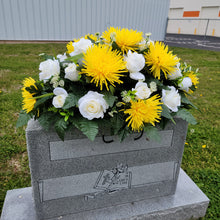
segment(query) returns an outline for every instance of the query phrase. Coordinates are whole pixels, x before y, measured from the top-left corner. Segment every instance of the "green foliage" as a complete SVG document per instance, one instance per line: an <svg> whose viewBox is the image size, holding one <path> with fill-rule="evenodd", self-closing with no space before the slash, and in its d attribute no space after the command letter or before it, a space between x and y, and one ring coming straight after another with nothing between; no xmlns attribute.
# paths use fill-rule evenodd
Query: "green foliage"
<svg viewBox="0 0 220 220"><path fill-rule="evenodd" d="M146 127L145 125L144 130L148 139L151 140L158 142L161 142L161 137L159 132L157 128L158 127L154 127L149 125L147 126Z"/></svg>
<svg viewBox="0 0 220 220"><path fill-rule="evenodd" d="M26 114L26 112L22 110L19 115L19 117L16 124L16 128L23 127L21 126L27 125L27 124L31 117L29 116L31 115Z"/></svg>
<svg viewBox="0 0 220 220"><path fill-rule="evenodd" d="M175 125L175 122L171 114L169 109L166 105L162 104L162 109L161 116L166 117L164 118L170 119Z"/></svg>
<svg viewBox="0 0 220 220"><path fill-rule="evenodd" d="M180 109L177 113L176 115L185 120L189 123L191 123L193 125L197 124L196 119L194 117L190 112L185 109Z"/></svg>
<svg viewBox="0 0 220 220"><path fill-rule="evenodd" d="M77 128L82 131L82 133L86 135L91 141L94 141L95 138L98 133L98 123L96 121L88 120L84 118L80 117L76 117L78 118L74 118L72 122L73 122L73 123L76 127Z"/></svg>
<svg viewBox="0 0 220 220"><path fill-rule="evenodd" d="M111 95L111 93L105 92L104 94L104 98L107 103L110 107L112 107L114 103L117 98L116 96Z"/></svg>
<svg viewBox="0 0 220 220"><path fill-rule="evenodd" d="M77 105L78 101L78 97L72 93L69 93L67 98L66 99L64 104L63 109L68 109Z"/></svg>

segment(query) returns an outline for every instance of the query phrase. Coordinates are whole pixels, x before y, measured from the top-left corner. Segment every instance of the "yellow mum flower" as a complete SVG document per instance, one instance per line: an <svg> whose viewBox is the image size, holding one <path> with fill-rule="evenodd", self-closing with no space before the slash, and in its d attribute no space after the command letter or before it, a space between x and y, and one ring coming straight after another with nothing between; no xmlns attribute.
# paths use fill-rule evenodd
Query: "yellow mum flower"
<svg viewBox="0 0 220 220"><path fill-rule="evenodd" d="M176 56L171 53L173 52L168 52L168 46L166 46L161 42L156 42L153 44L151 43L149 47L149 51L146 53L145 54L146 64L152 67L150 69L153 74L154 77L160 79L160 74L162 70L163 74L164 72L165 78L167 78L167 74L170 74L176 70L176 67L175 67L179 61L179 60Z"/></svg>
<svg viewBox="0 0 220 220"><path fill-rule="evenodd" d="M29 77L30 78L25 78L23 82L24 87L21 89L23 90L27 87L34 86L37 90L37 88L35 84L36 82L33 78Z"/></svg>
<svg viewBox="0 0 220 220"><path fill-rule="evenodd" d="M131 126L132 130L135 131L139 131L143 129L144 123L151 123L154 127L155 123L155 122L159 122L160 118L160 113L162 110L162 109L159 97L160 96L156 95L146 100L142 100L140 99L136 101L131 100L130 102L131 104L131 108L124 111L125 114L129 114L129 115L126 120L126 122L129 121L128 126Z"/></svg>
<svg viewBox="0 0 220 220"><path fill-rule="evenodd" d="M103 32L102 37L104 38L105 42L109 44L114 40L116 43L121 49L123 53L126 52L129 50L135 51L134 50L139 48L139 44L143 39L143 34L142 32L138 32L135 30L125 28L121 29L112 27L109 27L107 31Z"/></svg>
<svg viewBox="0 0 220 220"><path fill-rule="evenodd" d="M191 79L193 85L197 88L197 86L195 85L199 84L199 79L194 72L191 72L184 74Z"/></svg>
<svg viewBox="0 0 220 220"><path fill-rule="evenodd" d="M114 83L119 83L117 84L123 83L119 78L124 75L120 74L127 71L125 69L126 65L123 60L123 56L117 51L112 51L110 46L104 45L94 45L94 46L87 49L86 53L84 53L84 67L81 71L81 74L85 74L90 77L92 77L92 78L91 82L95 83L97 87L99 86L101 91L103 88L103 84L109 91L108 84L109 83L115 87Z"/></svg>
<svg viewBox="0 0 220 220"><path fill-rule="evenodd" d="M67 53L69 54L73 52L74 51L73 42L71 41L66 45L67 49Z"/></svg>
<svg viewBox="0 0 220 220"><path fill-rule="evenodd" d="M28 87L33 86L37 89L36 85L35 84L36 81L33 78L29 77L30 78L26 78L23 82L24 87L22 89L22 96L23 98L22 109L28 113L32 110L33 110L34 106L36 102L36 99L33 97L34 93L31 93L25 89Z"/></svg>

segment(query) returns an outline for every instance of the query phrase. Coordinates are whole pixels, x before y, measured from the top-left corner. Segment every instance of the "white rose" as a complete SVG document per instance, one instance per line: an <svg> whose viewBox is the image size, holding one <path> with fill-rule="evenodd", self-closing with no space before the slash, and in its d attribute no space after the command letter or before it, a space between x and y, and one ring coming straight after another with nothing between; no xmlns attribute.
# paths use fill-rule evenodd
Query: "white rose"
<svg viewBox="0 0 220 220"><path fill-rule="evenodd" d="M104 114L109 106L108 105L103 97L105 96L96 92L90 91L87 94L80 98L78 102L79 110L80 112L83 117L88 119L91 120L95 118L103 118L104 116Z"/></svg>
<svg viewBox="0 0 220 220"><path fill-rule="evenodd" d="M77 42L75 42L72 44L74 48L74 51L70 53L70 56L74 56L80 54L84 52L86 52L87 49L91 46L92 46L92 42L90 40L83 38L82 38Z"/></svg>
<svg viewBox="0 0 220 220"><path fill-rule="evenodd" d="M144 68L145 64L145 59L143 55L141 54L139 54L135 52L133 53L129 50L127 54L128 55L124 57L124 59L126 62L126 66L129 72L132 73L136 73L140 71Z"/></svg>
<svg viewBox="0 0 220 220"><path fill-rule="evenodd" d="M176 79L180 77L182 77L181 71L180 68L180 64L179 62L176 66L176 68L174 72L171 72L171 74L168 74L168 78L172 80Z"/></svg>
<svg viewBox="0 0 220 220"><path fill-rule="evenodd" d="M130 73L129 75L131 79L138 80L143 80L144 82L145 78L145 77L142 73L138 72L136 73Z"/></svg>
<svg viewBox="0 0 220 220"><path fill-rule="evenodd" d="M53 99L52 104L53 104L55 108L62 108L65 102L66 98L68 95L68 94L65 89L57 87L57 88L54 89L53 92L56 96Z"/></svg>
<svg viewBox="0 0 220 220"><path fill-rule="evenodd" d="M76 70L76 64L74 63L70 63L65 69L65 74L64 78L66 78L72 81L78 81L79 72Z"/></svg>
<svg viewBox="0 0 220 220"><path fill-rule="evenodd" d="M135 88L131 90L136 90L136 93L135 94L137 99L146 99L151 95L151 91L148 87L147 83L142 82L138 82L135 86Z"/></svg>
<svg viewBox="0 0 220 220"><path fill-rule="evenodd" d="M176 87L171 86L167 86L172 90L164 90L163 88L162 93L162 101L168 108L174 112L177 112L178 110L178 106L182 105L181 104L181 98L178 92L179 91L174 88Z"/></svg>
<svg viewBox="0 0 220 220"><path fill-rule="evenodd" d="M55 60L49 59L40 63L39 70L42 72L40 73L39 74L39 78L40 80L44 80L44 82L47 82L51 77L51 76L55 75L59 75L60 73L60 66L58 60Z"/></svg>
<svg viewBox="0 0 220 220"><path fill-rule="evenodd" d="M65 52L62 56L62 54L58 54L57 57L60 61L61 62L65 61L65 59L67 59L66 53Z"/></svg>
<svg viewBox="0 0 220 220"><path fill-rule="evenodd" d="M179 88L180 89L185 91L188 92L190 87L192 86L192 80L188 77L184 77L186 78L182 78L184 79L178 84Z"/></svg>

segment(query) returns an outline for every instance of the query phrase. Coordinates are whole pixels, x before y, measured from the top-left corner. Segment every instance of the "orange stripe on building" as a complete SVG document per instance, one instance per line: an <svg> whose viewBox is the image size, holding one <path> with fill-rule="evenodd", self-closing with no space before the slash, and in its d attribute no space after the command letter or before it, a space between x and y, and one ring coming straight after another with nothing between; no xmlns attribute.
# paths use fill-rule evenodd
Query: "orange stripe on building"
<svg viewBox="0 0 220 220"><path fill-rule="evenodd" d="M219 15L218 15L220 18L220 12L219 10Z"/></svg>
<svg viewBox="0 0 220 220"><path fill-rule="evenodd" d="M183 13L183 17L199 17L200 11L184 11Z"/></svg>

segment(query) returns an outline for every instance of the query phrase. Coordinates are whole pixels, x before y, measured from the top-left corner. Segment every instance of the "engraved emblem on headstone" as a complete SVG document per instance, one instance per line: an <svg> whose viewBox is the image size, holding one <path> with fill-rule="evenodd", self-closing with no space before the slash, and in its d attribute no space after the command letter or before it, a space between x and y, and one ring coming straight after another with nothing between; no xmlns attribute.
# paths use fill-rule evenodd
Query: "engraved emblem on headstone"
<svg viewBox="0 0 220 220"><path fill-rule="evenodd" d="M123 189L127 189L131 188L132 172L128 170L128 165L119 164L114 168L110 170L107 170L101 171L93 188L99 190L98 192L88 195L85 196L85 200L87 200L90 198L94 198L98 196L98 195L109 194L117 192Z"/></svg>

